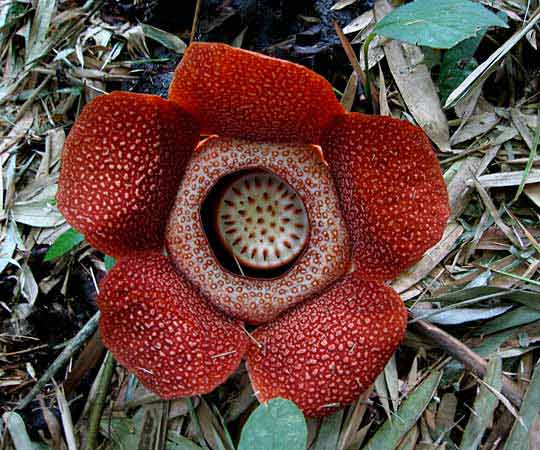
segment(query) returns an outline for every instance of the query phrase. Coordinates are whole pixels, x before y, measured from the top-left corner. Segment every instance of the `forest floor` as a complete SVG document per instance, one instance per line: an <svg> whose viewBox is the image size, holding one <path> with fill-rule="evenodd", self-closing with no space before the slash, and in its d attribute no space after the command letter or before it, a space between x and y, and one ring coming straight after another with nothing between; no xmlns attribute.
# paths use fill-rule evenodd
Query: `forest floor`
<svg viewBox="0 0 540 450"><path fill-rule="evenodd" d="M297 1L207 0L197 12L194 1L154 0L21 0L0 2L0 168L0 321L0 409L4 415L0 427L0 448L83 449L90 440L105 449L235 449L246 420L258 405L243 365L224 385L207 395L161 402L107 355L96 330L96 292L111 262L74 233L54 205L63 143L82 106L101 94L119 89L165 95L174 70L190 40L223 42L303 64L327 78L346 109L404 118L421 126L434 144L449 191L452 216L442 239L418 263L390 283L407 305L412 319L405 340L371 389L354 404L324 419L308 419L308 448L313 450L404 449L540 449L540 158L537 153L540 121L539 1L529 0L481 0L482 4L504 17L508 28L494 28L448 51L416 46L376 36L370 43L367 63L360 49L378 21L392 8L387 0ZM366 64L370 72L371 102L363 90ZM56 255L48 248L56 242Z"/></svg>

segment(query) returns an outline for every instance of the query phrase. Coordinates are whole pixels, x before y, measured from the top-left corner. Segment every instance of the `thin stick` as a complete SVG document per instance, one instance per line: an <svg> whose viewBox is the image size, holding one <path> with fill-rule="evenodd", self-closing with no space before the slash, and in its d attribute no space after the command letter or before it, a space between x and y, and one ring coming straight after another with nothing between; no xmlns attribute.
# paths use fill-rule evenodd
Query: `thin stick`
<svg viewBox="0 0 540 450"><path fill-rule="evenodd" d="M41 91L48 83L51 79L53 75L47 75L46 77L38 87L34 89L31 95L19 109L18 113L13 120L15 123L20 120L29 107L31 106L38 95Z"/></svg>
<svg viewBox="0 0 540 450"><path fill-rule="evenodd" d="M190 37L190 43L194 42L195 40L195 35L197 30L199 19L200 12L200 8L202 3L202 0L197 0L195 8L194 17L193 19L191 32Z"/></svg>
<svg viewBox="0 0 540 450"><path fill-rule="evenodd" d="M72 356L87 339L94 333L97 328L99 316L99 312L97 312L83 327L75 337L66 345L64 349L37 382L30 392L19 402L15 409L22 409L28 406L34 398L56 373Z"/></svg>
<svg viewBox="0 0 540 450"><path fill-rule="evenodd" d="M378 94L374 87L372 86L363 70L349 41L346 37L338 23L334 20L333 25L348 59L354 70L357 74L363 86L367 99L371 104L374 112L378 112L379 108L378 101Z"/></svg>
<svg viewBox="0 0 540 450"><path fill-rule="evenodd" d="M103 366L103 371L101 375L97 389L95 398L91 408L85 450L94 450L96 447L96 441L100 422L104 408L110 382L114 369L114 359L109 351L107 352Z"/></svg>
<svg viewBox="0 0 540 450"><path fill-rule="evenodd" d="M431 339L441 348L446 352L480 377L484 376L487 369L487 361L472 350L460 341L436 326L423 320L417 320L413 323L409 327L422 335ZM503 374L502 385L502 393L515 405L519 407L522 402L522 395L519 389L511 379ZM410 316L414 318L413 314L409 313Z"/></svg>

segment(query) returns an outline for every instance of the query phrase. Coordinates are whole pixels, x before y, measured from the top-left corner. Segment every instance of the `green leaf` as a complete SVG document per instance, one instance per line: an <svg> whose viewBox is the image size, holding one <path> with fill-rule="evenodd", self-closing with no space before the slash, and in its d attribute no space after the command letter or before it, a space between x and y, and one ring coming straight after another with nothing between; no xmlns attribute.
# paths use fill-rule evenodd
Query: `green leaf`
<svg viewBox="0 0 540 450"><path fill-rule="evenodd" d="M447 293L437 297L433 297L428 300L432 303L440 303L444 305L449 305L464 302L477 302L494 299L495 298L509 300L519 303L534 309L540 309L540 303L536 292L514 289L510 289L491 286L482 286L463 289Z"/></svg>
<svg viewBox="0 0 540 450"><path fill-rule="evenodd" d="M65 232L58 237L48 250L44 257L44 261L48 262L66 254L74 248L79 244L84 241L84 236L71 227L70 229Z"/></svg>
<svg viewBox="0 0 540 450"><path fill-rule="evenodd" d="M519 412L522 422L516 420L511 431L505 446L503 450L529 450L529 446L530 438L529 434L533 428L534 420L540 416L540 364L537 363L534 373L530 381L529 385ZM524 424L528 428L524 429Z"/></svg>
<svg viewBox="0 0 540 450"><path fill-rule="evenodd" d="M338 444L344 411L342 410L323 418L316 441L312 444L311 450L334 450L338 448Z"/></svg>
<svg viewBox="0 0 540 450"><path fill-rule="evenodd" d="M307 443L307 426L303 415L299 408L292 402L288 400L280 398L269 400L266 404L261 404L250 416L245 425L242 431L238 450L305 450Z"/></svg>
<svg viewBox="0 0 540 450"><path fill-rule="evenodd" d="M197 445L193 442L187 438L176 432L169 431L167 437L166 450L202 450L200 446Z"/></svg>
<svg viewBox="0 0 540 450"><path fill-rule="evenodd" d="M446 52L443 57L441 67L439 78L439 89L441 100L444 103L452 91L467 78L466 77L479 65L473 56L485 32L485 31L476 36L468 39L460 43Z"/></svg>
<svg viewBox="0 0 540 450"><path fill-rule="evenodd" d="M383 36L417 45L443 49L451 48L468 38L476 36L480 29L492 26L508 27L504 21L478 3L467 0L417 0L396 9L386 16L376 25L374 32Z"/></svg>
<svg viewBox="0 0 540 450"><path fill-rule="evenodd" d="M113 450L136 449L138 445L144 413L142 408L137 411L133 418L123 417L103 417L100 421L100 431L104 436L113 441L112 445L110 446Z"/></svg>
<svg viewBox="0 0 540 450"><path fill-rule="evenodd" d="M26 429L25 423L20 415L14 412L5 412L2 416L2 420L6 425L12 439L14 447L19 450L37 450L38 446L33 442L31 441Z"/></svg>
<svg viewBox="0 0 540 450"><path fill-rule="evenodd" d="M485 335L524 325L540 319L540 310L530 308L526 306L522 306L514 309L490 321L479 329L476 334L480 334Z"/></svg>
<svg viewBox="0 0 540 450"><path fill-rule="evenodd" d="M386 420L384 424L378 429L365 448L372 450L390 450L396 448L406 434L415 424L433 397L440 382L442 373L438 371L434 371L412 392L399 408L397 412L397 417L392 420Z"/></svg>
<svg viewBox="0 0 540 450"><path fill-rule="evenodd" d="M463 434L460 449L465 450L476 450L479 446L485 432L492 422L493 418L493 414L498 403L498 399L483 383L480 387L479 392L475 400L472 412ZM502 385L502 361L498 356L489 361L484 379L485 383L500 392Z"/></svg>
<svg viewBox="0 0 540 450"><path fill-rule="evenodd" d="M116 260L112 257L108 255L106 255L104 259L104 263L107 271L111 270L115 265L116 264Z"/></svg>
<svg viewBox="0 0 540 450"><path fill-rule="evenodd" d="M187 46L184 41L177 36L170 33L147 24L141 24L142 29L145 36L161 44L165 47L175 52L180 54L184 53Z"/></svg>
<svg viewBox="0 0 540 450"><path fill-rule="evenodd" d="M510 309L513 305L507 305L490 308L452 308L442 309L440 313L437 309L429 311L427 314L422 315L423 310L419 308L411 308L411 310L418 318L426 320L432 323L447 325L454 325L461 324L473 321L486 320L503 314Z"/></svg>
<svg viewBox="0 0 540 450"><path fill-rule="evenodd" d="M442 61L439 77L439 90L442 103L445 103L448 97L474 70L478 66L478 62L473 57L487 31L487 27L479 31L476 35L459 43L459 44L445 52ZM506 23L506 16L503 12L497 15Z"/></svg>

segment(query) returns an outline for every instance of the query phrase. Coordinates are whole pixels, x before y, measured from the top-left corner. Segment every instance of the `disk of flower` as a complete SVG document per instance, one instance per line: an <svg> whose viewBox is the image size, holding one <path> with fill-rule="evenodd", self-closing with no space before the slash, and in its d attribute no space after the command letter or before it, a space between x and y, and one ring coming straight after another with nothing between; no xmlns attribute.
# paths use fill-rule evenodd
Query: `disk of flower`
<svg viewBox="0 0 540 450"><path fill-rule="evenodd" d="M322 416L354 401L378 376L404 336L407 318L402 300L384 283L420 259L424 252L440 240L449 215L447 192L431 143L419 128L394 118L345 112L327 80L299 65L220 44L198 43L190 45L175 73L167 100L149 95L120 92L100 96L85 107L65 142L57 199L60 210L71 225L84 234L90 244L119 260L99 286L100 334L115 358L163 399L207 393L223 382L244 360L255 392L261 402L278 396L292 400L309 416Z"/></svg>

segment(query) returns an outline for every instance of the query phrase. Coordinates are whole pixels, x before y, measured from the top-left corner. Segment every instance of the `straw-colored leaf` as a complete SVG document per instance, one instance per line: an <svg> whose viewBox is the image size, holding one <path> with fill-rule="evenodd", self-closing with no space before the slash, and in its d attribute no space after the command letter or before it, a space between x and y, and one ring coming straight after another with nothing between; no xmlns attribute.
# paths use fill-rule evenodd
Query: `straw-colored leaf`
<svg viewBox="0 0 540 450"><path fill-rule="evenodd" d="M422 62L423 56L420 49L412 45L391 40L384 43L384 51L393 77L404 101L417 123L442 151L448 151L450 147L449 129L447 119L441 108L439 97L428 68Z"/></svg>
<svg viewBox="0 0 540 450"><path fill-rule="evenodd" d="M358 0L339 0L329 9L332 10L340 10L355 3Z"/></svg>
<svg viewBox="0 0 540 450"><path fill-rule="evenodd" d="M462 226L455 223L450 223L445 231L441 240L437 245L433 247L424 255L420 261L404 272L393 281L391 285L393 289L400 293L405 291L414 285L432 271L442 259L446 257L452 249L455 243L460 237L464 230Z"/></svg>
<svg viewBox="0 0 540 450"><path fill-rule="evenodd" d="M509 436L503 450L530 450L529 444L531 440L529 436L529 431L533 428L535 419L536 421L540 413L540 364L537 363L534 372L527 389L519 414L522 421L515 421Z"/></svg>
<svg viewBox="0 0 540 450"><path fill-rule="evenodd" d="M479 446L484 434L493 421L493 415L498 403L497 397L488 389L483 385L481 385L473 406L469 420L465 428L461 442L460 450L476 450ZM502 387L502 360L498 357L494 357L489 361L484 380L486 384L491 386L495 390L500 391Z"/></svg>
<svg viewBox="0 0 540 450"><path fill-rule="evenodd" d="M56 8L56 0L37 0L37 6L32 23L28 40L28 45L26 51L26 62L27 64L31 62L42 55L49 45L47 41L49 30Z"/></svg>

